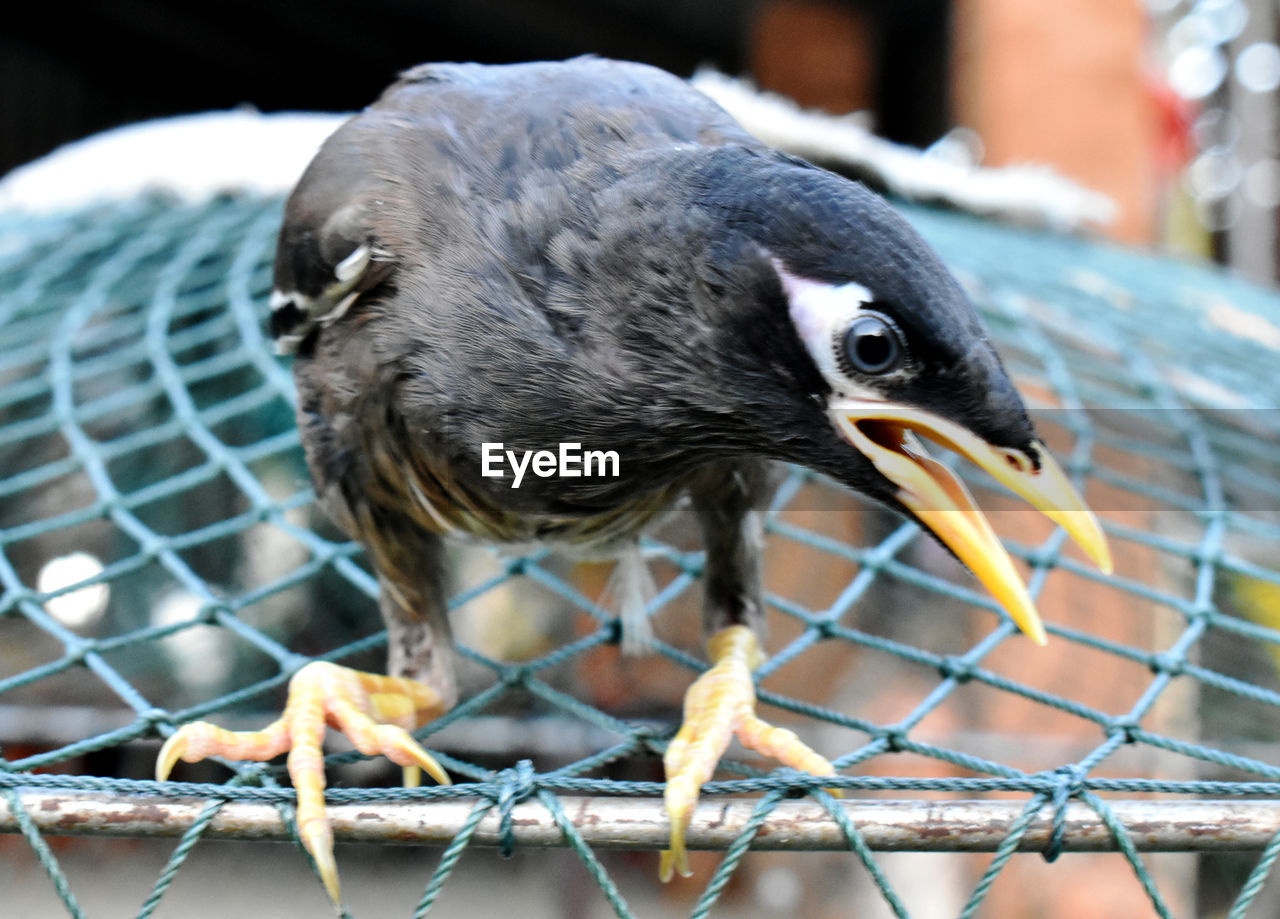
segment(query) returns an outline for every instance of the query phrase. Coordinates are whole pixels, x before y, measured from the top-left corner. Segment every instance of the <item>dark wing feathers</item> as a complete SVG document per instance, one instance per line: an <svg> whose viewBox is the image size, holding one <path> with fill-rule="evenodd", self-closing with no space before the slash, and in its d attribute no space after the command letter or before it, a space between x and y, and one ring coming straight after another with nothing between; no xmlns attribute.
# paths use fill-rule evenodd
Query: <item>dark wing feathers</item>
<svg viewBox="0 0 1280 919"><path fill-rule="evenodd" d="M389 277L400 252L410 249L427 257L459 250L457 234L469 231L481 248L504 242L496 237L518 230L521 222L502 210L485 209L484 203L555 211L575 204L546 200L565 193L564 186L545 177L569 170L598 172L581 180L605 183L620 176L625 159L658 145L737 143L758 146L723 110L675 76L641 65L585 58L569 66L530 64L495 67L430 63L407 71L374 105L342 126L323 146L288 201L277 255L273 330L283 351L295 350L316 324L336 318L345 299L372 289ZM363 271L340 279L335 270L363 246L370 247ZM390 195L418 200L419 208L384 209L381 203ZM520 279L536 284L537 274Z"/></svg>

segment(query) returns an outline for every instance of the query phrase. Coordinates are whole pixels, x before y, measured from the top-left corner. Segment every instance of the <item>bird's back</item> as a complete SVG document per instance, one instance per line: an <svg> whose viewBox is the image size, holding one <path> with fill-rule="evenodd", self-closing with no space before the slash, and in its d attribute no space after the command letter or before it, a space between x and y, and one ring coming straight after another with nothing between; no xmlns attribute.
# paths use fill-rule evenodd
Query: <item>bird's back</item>
<svg viewBox="0 0 1280 919"><path fill-rule="evenodd" d="M652 146L666 147L674 143L717 145L728 141L758 145L721 107L677 77L646 65L587 57L564 63L531 63L496 66L471 64L426 64L407 71L369 110L408 115L423 138L433 136L447 154L450 142L481 158L467 163L467 169L514 171L569 168L582 161L616 160Z"/></svg>

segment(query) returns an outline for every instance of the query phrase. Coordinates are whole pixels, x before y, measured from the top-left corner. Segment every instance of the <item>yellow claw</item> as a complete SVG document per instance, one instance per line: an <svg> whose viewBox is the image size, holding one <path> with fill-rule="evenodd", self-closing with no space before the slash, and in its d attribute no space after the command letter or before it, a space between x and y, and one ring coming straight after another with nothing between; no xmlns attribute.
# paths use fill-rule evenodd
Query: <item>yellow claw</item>
<svg viewBox="0 0 1280 919"><path fill-rule="evenodd" d="M179 760L194 764L215 754L236 760L266 761L288 750L290 736L288 727L282 719L259 731L234 732L207 722L191 722L180 727L163 744L156 763L156 777L158 781L165 781Z"/></svg>
<svg viewBox="0 0 1280 919"><path fill-rule="evenodd" d="M178 761L197 762L212 755L237 760L266 761L288 750L288 769L297 797L298 836L315 863L317 873L335 906L341 901L332 830L325 811L325 782L322 742L329 723L341 730L360 751L368 755L382 754L403 767L406 786L415 787L423 769L441 784L451 783L446 771L410 735L408 729L443 711L439 695L425 685L412 680L359 672L326 662L314 662L300 669L291 680L284 716L261 731L233 732L202 721L181 726L163 745L156 763L157 780L164 781Z"/></svg>
<svg viewBox="0 0 1280 919"><path fill-rule="evenodd" d="M685 834L698 798L701 782L686 774L672 776L668 768L668 780L664 795L666 807L671 827L669 848L661 853L659 875L663 883L670 881L674 871L685 877L691 876L685 843Z"/></svg>
<svg viewBox="0 0 1280 919"><path fill-rule="evenodd" d="M420 771L425 771L440 785L452 785L450 777L441 765L415 741L406 733L406 738L412 746L404 749L416 760L413 764L404 765L404 781L405 787L416 787L420 782ZM411 781L410 773L412 769L414 774Z"/></svg>
<svg viewBox="0 0 1280 919"><path fill-rule="evenodd" d="M340 902L340 885L333 847L332 832L327 822L321 827L316 827L310 832L299 831L304 846L313 859L316 871L332 902L337 906Z"/></svg>
<svg viewBox="0 0 1280 919"><path fill-rule="evenodd" d="M662 883L668 883L676 872L683 877L691 877L693 872L689 867L687 853L684 842L684 827L678 825L673 822L671 835L670 848L661 852L660 857L659 876Z"/></svg>
<svg viewBox="0 0 1280 919"><path fill-rule="evenodd" d="M179 729L166 739L158 755L155 770L156 781L162 782L166 781L185 750L187 745L183 729Z"/></svg>
<svg viewBox="0 0 1280 919"><path fill-rule="evenodd" d="M685 700L684 721L664 756L667 781L664 797L671 828L670 847L661 854L659 874L662 881L669 881L675 872L690 876L685 837L702 785L710 778L734 735L744 746L799 770L818 775L835 775L833 765L802 742L793 732L767 724L754 713L756 699L751 671L765 659L754 632L741 625L723 629L708 641L708 655L713 664L688 690Z"/></svg>
<svg viewBox="0 0 1280 919"><path fill-rule="evenodd" d="M333 847L332 830L325 811L324 793L323 752L318 746L298 745L289 754L290 774L295 786L298 833L304 847L315 863L317 873L335 905L340 904L340 889Z"/></svg>

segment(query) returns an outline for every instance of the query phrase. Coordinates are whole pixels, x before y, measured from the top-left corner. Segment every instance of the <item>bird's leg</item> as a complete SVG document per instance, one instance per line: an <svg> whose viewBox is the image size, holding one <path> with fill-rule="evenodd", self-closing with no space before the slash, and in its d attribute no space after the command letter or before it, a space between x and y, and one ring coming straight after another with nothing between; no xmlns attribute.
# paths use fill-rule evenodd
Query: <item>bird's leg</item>
<svg viewBox="0 0 1280 919"><path fill-rule="evenodd" d="M800 741L793 732L770 725L755 714L756 699L752 671L765 660L759 638L764 618L761 560L764 527L760 512L751 508L770 491L770 468L755 464L737 464L709 469L704 486L695 488L692 495L704 537L706 551L704 623L710 636L707 647L711 667L692 684L685 697L683 724L663 757L667 780L664 798L671 825L671 847L661 855L660 875L668 881L674 872L689 875L684 837L702 786L710 778L734 735L746 747L796 769L818 775L834 775L833 765Z"/></svg>
<svg viewBox="0 0 1280 919"><path fill-rule="evenodd" d="M439 567L438 544L428 560L434 567L422 572L427 591L407 596L385 577L381 579L380 607L388 634L388 674L432 687L439 695L441 702L440 714L451 709L457 702L456 659L443 589L443 574ZM407 765L404 772L405 787L416 787L421 779L417 765Z"/></svg>
<svg viewBox="0 0 1280 919"><path fill-rule="evenodd" d="M178 761L196 762L214 755L236 760L266 761L288 750L287 767L297 795L298 835L314 860L319 875L335 905L341 896L331 829L324 803L325 782L322 745L327 726L338 728L364 755L383 755L405 769L406 785L416 785L423 768L440 784L451 783L446 771L408 733L447 711L456 701L452 648L439 579L428 577L429 591L408 593L383 577L380 604L389 633L389 676L357 671L321 660L304 665L290 680L287 703L281 718L261 731L232 732L201 721L182 726L163 745L156 766L157 779L163 781Z"/></svg>

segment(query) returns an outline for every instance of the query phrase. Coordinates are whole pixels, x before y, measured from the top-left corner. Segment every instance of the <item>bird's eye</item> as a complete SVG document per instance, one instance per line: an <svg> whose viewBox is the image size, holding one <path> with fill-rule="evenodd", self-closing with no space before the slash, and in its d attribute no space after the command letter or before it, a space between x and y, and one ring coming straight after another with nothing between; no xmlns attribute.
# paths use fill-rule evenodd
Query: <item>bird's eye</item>
<svg viewBox="0 0 1280 919"><path fill-rule="evenodd" d="M860 373L877 375L891 372L900 366L904 357L904 348L899 330L890 320L880 314L868 312L858 316L851 324L844 336L844 348L845 356L851 368Z"/></svg>

